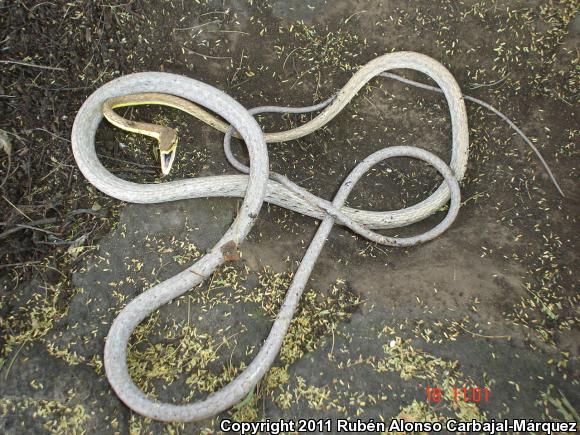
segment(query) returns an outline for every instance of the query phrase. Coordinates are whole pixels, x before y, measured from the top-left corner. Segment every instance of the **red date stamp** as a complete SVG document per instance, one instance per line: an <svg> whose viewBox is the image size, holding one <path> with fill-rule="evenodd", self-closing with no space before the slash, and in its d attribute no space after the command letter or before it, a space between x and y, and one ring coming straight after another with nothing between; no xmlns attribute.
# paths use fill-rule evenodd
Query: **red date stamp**
<svg viewBox="0 0 580 435"><path fill-rule="evenodd" d="M488 402L490 397L490 390L486 387L465 387L461 388L453 387L450 390L452 400L457 402L460 401L468 403L473 403ZM432 387L426 386L426 398L427 402L439 403L444 397L442 389L437 387Z"/></svg>

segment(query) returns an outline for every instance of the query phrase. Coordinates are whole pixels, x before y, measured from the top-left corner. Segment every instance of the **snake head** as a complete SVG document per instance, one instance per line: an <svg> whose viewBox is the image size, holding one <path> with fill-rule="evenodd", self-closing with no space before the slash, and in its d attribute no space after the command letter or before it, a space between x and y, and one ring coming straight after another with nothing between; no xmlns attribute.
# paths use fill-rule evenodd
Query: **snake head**
<svg viewBox="0 0 580 435"><path fill-rule="evenodd" d="M175 154L178 141L177 134L175 130L167 127L164 127L159 137L159 146L161 169L163 176L168 175L172 167L175 158Z"/></svg>

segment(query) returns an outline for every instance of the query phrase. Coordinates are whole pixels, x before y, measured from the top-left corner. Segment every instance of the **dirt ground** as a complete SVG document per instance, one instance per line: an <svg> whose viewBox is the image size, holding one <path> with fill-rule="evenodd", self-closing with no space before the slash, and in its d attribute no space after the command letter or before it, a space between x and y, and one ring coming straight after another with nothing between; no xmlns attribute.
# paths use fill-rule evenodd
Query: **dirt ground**
<svg viewBox="0 0 580 435"><path fill-rule="evenodd" d="M531 418L537 420L579 420L578 217L580 213L577 98L580 25L577 0L392 1L322 0L103 2L99 1L0 1L0 323L0 429L1 433L216 433L223 418L251 421L324 417L387 421L398 416L411 420ZM162 424L135 415L118 400L105 379L102 360L104 339L117 312L134 296L185 268L215 243L233 220L239 200L215 198L154 205L125 204L105 196L90 185L76 167L68 139L76 112L89 93L113 78L137 71L169 71L197 79L222 89L246 107L268 104L299 106L322 101L341 88L356 68L383 53L409 49L432 56L450 69L465 93L480 98L504 112L535 141L561 184L567 198L561 198L531 150L501 119L467 102L471 144L467 175L462 184L463 206L451 229L433 242L407 249L383 248L335 227L317 264L281 352L272 369L242 404L211 420L189 424ZM128 362L134 381L152 397L181 404L201 398L232 380L252 359L267 334L294 272L318 224L312 219L266 204L242 250L242 259L218 270L210 280L157 311L134 334ZM423 147L449 160L450 126L446 103L440 96L385 79L375 79L324 129L294 142L270 145L271 167L328 200L357 161L383 146L409 144ZM155 107L122 111L129 118L177 127L181 143L170 180L234 172L222 154L221 134L177 111ZM359 183L347 204L373 210L397 209L418 202L441 183L432 170L421 164L398 159L379 165ZM103 121L96 138L101 161L118 177L143 182L162 182L149 138L122 132ZM312 116L260 116L265 132L298 126ZM489 398L473 404L453 400L452 387L487 387ZM431 227L442 218L442 212L424 222L386 234L414 234ZM445 394L440 403L426 401L426 387L440 387ZM427 82L425 77L402 70L405 76Z"/></svg>

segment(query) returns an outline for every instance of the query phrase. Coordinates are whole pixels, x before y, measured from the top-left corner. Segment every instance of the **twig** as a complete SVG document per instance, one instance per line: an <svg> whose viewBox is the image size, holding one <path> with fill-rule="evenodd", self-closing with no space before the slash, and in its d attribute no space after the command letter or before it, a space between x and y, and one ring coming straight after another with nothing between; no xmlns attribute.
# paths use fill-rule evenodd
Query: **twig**
<svg viewBox="0 0 580 435"><path fill-rule="evenodd" d="M13 64L23 66L31 67L35 68L51 70L56 71L66 71L66 69L64 68L55 67L42 65L35 64L26 62L18 61L4 60L0 60L0 63L9 64Z"/></svg>
<svg viewBox="0 0 580 435"><path fill-rule="evenodd" d="M42 2L35 5L30 8L30 11L32 11L37 8L41 6L46 4L50 4L52 6L57 6L56 4L48 1L44 1L46 2Z"/></svg>
<svg viewBox="0 0 580 435"><path fill-rule="evenodd" d="M213 11L201 14L200 17L206 16L208 15L215 14L228 15L228 12L224 11L219 11L215 10L217 11Z"/></svg>
<svg viewBox="0 0 580 435"><path fill-rule="evenodd" d="M226 90L233 89L234 89L256 78L256 76L252 77L251 77L240 82L227 87Z"/></svg>
<svg viewBox="0 0 580 435"><path fill-rule="evenodd" d="M237 33L245 35L249 35L249 33L243 31L233 30L209 30L208 33Z"/></svg>
<svg viewBox="0 0 580 435"><path fill-rule="evenodd" d="M509 77L510 73L509 73L505 75L505 76L498 80L494 82L490 83L479 84L475 84L471 86L468 87L471 89L477 89L483 87L489 87L494 86L500 83Z"/></svg>
<svg viewBox="0 0 580 435"><path fill-rule="evenodd" d="M48 218L29 222L28 224L18 224L14 227L4 231L4 232L0 233L0 240L1 240L7 237L11 234L19 231L24 229L28 229L37 230L49 233L54 234L54 233L35 227L37 225L42 225L51 224L56 222L56 218Z"/></svg>
<svg viewBox="0 0 580 435"><path fill-rule="evenodd" d="M285 59L284 63L283 61L282 69L285 69L285 66L288 60L293 53L298 50L298 47L295 48L289 53Z"/></svg>
<svg viewBox="0 0 580 435"><path fill-rule="evenodd" d="M8 199L3 195L2 194L2 198L17 211L23 216L29 220L30 221L32 221L32 219L22 211Z"/></svg>
<svg viewBox="0 0 580 435"><path fill-rule="evenodd" d="M364 10L363 11L359 11L352 14L348 17L345 19L344 24L347 24L350 19L360 14L366 13L368 11Z"/></svg>
<svg viewBox="0 0 580 435"><path fill-rule="evenodd" d="M47 230L30 225L24 224L17 224L16 228L30 229L36 231L44 232L44 233L53 235L57 235L59 234L48 230Z"/></svg>
<svg viewBox="0 0 580 435"><path fill-rule="evenodd" d="M242 67L244 56L244 49L242 49L241 57L240 60L240 64L234 73L231 82L235 82L237 75L241 69Z"/></svg>
<svg viewBox="0 0 580 435"><path fill-rule="evenodd" d="M33 129L26 130L26 132L37 131L41 131L50 134L51 136L70 143L70 140L66 138L52 132L44 128L31 128Z"/></svg>
<svg viewBox="0 0 580 435"><path fill-rule="evenodd" d="M10 267L17 267L21 266L24 267L31 266L35 264L40 264L43 262L39 261L32 261L30 262L15 263L7 264L0 264L0 269L2 269Z"/></svg>
<svg viewBox="0 0 580 435"><path fill-rule="evenodd" d="M227 56L213 56L196 52L196 51L189 49L187 49L188 52L205 58L218 59L231 59L231 57Z"/></svg>
<svg viewBox="0 0 580 435"><path fill-rule="evenodd" d="M11 369L17 357L24 346L28 341L29 340L25 340L21 345L15 354L8 366L5 375L5 379L7 379Z"/></svg>
<svg viewBox="0 0 580 435"><path fill-rule="evenodd" d="M6 174L1 184L0 183L0 188L2 188L6 183L10 175L10 174L12 159L10 154L8 154L8 163L6 171Z"/></svg>
<svg viewBox="0 0 580 435"><path fill-rule="evenodd" d="M8 237L9 235L24 229L29 229L55 235L59 234L48 230L36 227L40 225L44 225L53 224L57 222L57 218L46 218L30 222L26 224L14 224L14 227L6 230L0 234L0 240ZM94 216L101 217L103 216L103 213L106 209L95 210L83 208L71 211L66 217L70 217L83 214L90 214ZM6 222L0 222L0 226L6 226L9 224Z"/></svg>

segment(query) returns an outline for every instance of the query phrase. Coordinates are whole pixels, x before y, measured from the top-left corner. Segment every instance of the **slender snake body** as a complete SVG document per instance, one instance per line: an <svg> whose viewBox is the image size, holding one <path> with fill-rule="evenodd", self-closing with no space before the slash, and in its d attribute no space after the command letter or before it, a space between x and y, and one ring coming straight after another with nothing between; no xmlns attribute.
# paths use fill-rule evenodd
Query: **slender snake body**
<svg viewBox="0 0 580 435"><path fill-rule="evenodd" d="M187 269L146 291L128 303L113 322L105 343L104 362L107 376L115 392L126 405L138 413L157 420L185 422L210 418L231 407L248 395L274 362L313 267L335 222L344 225L370 241L391 246L408 246L434 239L449 227L457 215L460 204L459 182L465 173L468 155L468 132L466 112L461 90L449 70L431 58L414 52L398 52L380 56L361 67L334 97L318 105L307 108L260 107L248 111L226 94L204 83L178 75L153 72L132 74L115 79L95 91L80 108L72 128L72 146L75 159L84 176L101 191L120 200L138 203L154 203L204 197L242 197L243 201L235 221L210 251ZM226 260L228 247L240 245L250 230L264 201L322 220L301 262L270 332L256 356L243 372L226 386L198 402L180 405L160 402L147 397L132 381L127 368L127 346L132 332L150 313L204 281ZM377 151L358 163L342 184L332 202L314 196L284 176L269 171L266 143L288 141L310 134L332 120L370 79L393 69L413 69L428 75L437 83L449 106L452 129L452 154L449 166L428 151L410 146L393 146ZM224 146L228 160L243 174L187 179L157 184L140 184L122 180L106 170L100 162L95 151L95 133L104 115L114 124L126 130L150 135L160 140L160 151L174 153L176 140L162 127L128 121L115 114L114 107L152 103L178 107L225 133ZM393 157L408 157L422 160L433 166L444 177L444 182L431 196L419 203L401 210L380 212L354 209L343 206L347 197L361 176L378 162ZM301 113L323 109L313 120L291 130L274 133L263 133L252 115L264 112ZM421 235L405 238L386 237L371 230L402 227L423 220L444 206L451 199L447 215L437 226ZM231 152L229 142L234 133L242 138L248 149L250 164L249 168L237 161ZM219 115L225 122L206 112L203 107Z"/></svg>

